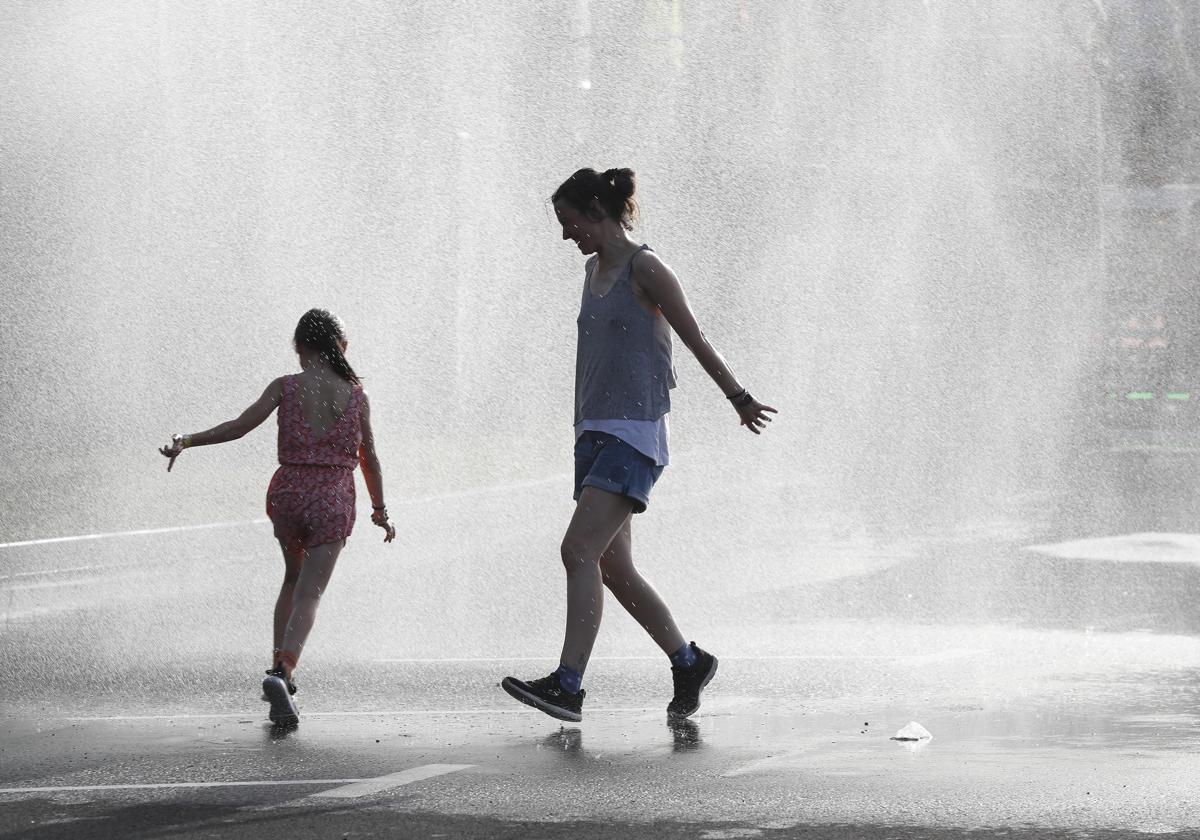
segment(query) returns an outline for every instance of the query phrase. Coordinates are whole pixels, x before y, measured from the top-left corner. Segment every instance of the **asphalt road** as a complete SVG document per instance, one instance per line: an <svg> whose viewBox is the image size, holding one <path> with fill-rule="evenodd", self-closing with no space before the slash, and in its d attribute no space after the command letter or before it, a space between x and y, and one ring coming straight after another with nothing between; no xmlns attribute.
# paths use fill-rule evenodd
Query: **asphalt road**
<svg viewBox="0 0 1200 840"><path fill-rule="evenodd" d="M1200 540L1171 523L1151 522L1165 530L1128 532L1078 522L1053 534L1034 522L1005 516L891 541L845 528L769 529L752 561L734 549L725 564L667 562L718 551L698 536L647 535L647 568L675 606L686 632L721 656L721 668L693 721L673 726L664 715L671 684L666 662L629 618L610 608L588 679L583 723L566 726L510 700L497 686L504 675L539 676L554 667L562 619L560 573L553 567L559 515L553 483L512 496L422 502L424 529L387 548L356 534L325 602L300 677L301 726L290 733L272 730L258 696L277 561L261 522L4 547L0 585L0 837L894 837L1199 836L1200 704ZM916 744L891 738L913 720L934 736Z"/></svg>

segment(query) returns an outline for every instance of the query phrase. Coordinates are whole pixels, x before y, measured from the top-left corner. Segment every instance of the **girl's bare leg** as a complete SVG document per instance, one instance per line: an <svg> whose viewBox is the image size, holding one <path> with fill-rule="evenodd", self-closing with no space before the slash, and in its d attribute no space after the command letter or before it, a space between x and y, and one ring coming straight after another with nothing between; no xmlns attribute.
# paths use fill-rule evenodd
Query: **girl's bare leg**
<svg viewBox="0 0 1200 840"><path fill-rule="evenodd" d="M585 671L598 632L603 612L603 586L599 564L600 558L631 513L633 502L629 498L588 486L584 487L561 546L561 555L567 578L567 621L560 663L581 674Z"/></svg>
<svg viewBox="0 0 1200 840"><path fill-rule="evenodd" d="M295 588L290 617L285 629L282 642L283 661L286 673L290 677L292 669L300 656L313 625L320 600L330 581L338 556L344 545L343 541L308 548Z"/></svg>
<svg viewBox="0 0 1200 840"><path fill-rule="evenodd" d="M302 568L305 552L303 546L289 546L281 541L280 546L284 557L285 567L283 580L274 610L273 631L273 650L276 655L282 648L286 627L291 615L295 588Z"/></svg>
<svg viewBox="0 0 1200 840"><path fill-rule="evenodd" d="M644 577L634 565L632 555L631 514L625 520L618 532L600 558L599 564L603 582L626 610L637 621L668 656L680 649L686 642L666 604L650 582Z"/></svg>

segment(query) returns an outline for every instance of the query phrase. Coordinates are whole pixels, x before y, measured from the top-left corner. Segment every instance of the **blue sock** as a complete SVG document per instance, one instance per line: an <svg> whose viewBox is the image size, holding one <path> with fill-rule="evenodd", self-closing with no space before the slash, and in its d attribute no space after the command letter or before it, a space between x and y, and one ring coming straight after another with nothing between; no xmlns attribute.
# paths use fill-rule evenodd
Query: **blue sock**
<svg viewBox="0 0 1200 840"><path fill-rule="evenodd" d="M578 693L581 688L583 674L560 664L559 668L555 672L559 679L560 683L565 690L573 694Z"/></svg>
<svg viewBox="0 0 1200 840"><path fill-rule="evenodd" d="M696 660L695 650L690 643L685 643L682 647L670 655L670 660L673 667L691 668L695 664Z"/></svg>

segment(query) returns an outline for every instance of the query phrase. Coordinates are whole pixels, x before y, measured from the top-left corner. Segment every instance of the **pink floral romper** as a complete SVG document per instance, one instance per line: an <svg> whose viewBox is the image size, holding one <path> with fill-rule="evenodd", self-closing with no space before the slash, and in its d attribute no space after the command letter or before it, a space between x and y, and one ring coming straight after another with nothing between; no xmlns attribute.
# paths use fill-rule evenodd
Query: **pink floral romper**
<svg viewBox="0 0 1200 840"><path fill-rule="evenodd" d="M271 480L267 494L267 513L273 524L275 537L287 545L309 547L345 540L351 533L355 519L355 492L354 469L358 462L362 438L360 420L363 389L356 385L344 413L332 427L322 435L317 435L302 414L297 376L293 375L284 378L282 398L278 408L278 457L280 465Z"/></svg>

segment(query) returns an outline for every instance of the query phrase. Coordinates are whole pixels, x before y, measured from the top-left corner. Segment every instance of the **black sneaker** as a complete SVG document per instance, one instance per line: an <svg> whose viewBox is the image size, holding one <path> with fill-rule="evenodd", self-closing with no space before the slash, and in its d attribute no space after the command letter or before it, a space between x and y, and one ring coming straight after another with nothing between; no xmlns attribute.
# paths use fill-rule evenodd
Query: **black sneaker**
<svg viewBox="0 0 1200 840"><path fill-rule="evenodd" d="M556 673L543 678L527 682L511 677L505 677L501 684L502 688L510 695L521 702L538 709L555 718L568 721L577 722L582 720L581 705L586 693L582 688L578 693L571 693L563 688Z"/></svg>
<svg viewBox="0 0 1200 840"><path fill-rule="evenodd" d="M270 704L269 719L278 727L293 727L298 725L299 717L297 709L291 695L288 682L282 674L269 672L262 683L263 696Z"/></svg>
<svg viewBox="0 0 1200 840"><path fill-rule="evenodd" d="M274 675L285 679L289 694L294 696L297 692L297 686L291 679L286 677L282 664L276 664L274 667L265 671L268 676ZM264 700L269 699L264 695Z"/></svg>
<svg viewBox="0 0 1200 840"><path fill-rule="evenodd" d="M690 646L695 651L696 659L692 667L671 667L674 684L674 697L667 707L668 715L674 718L685 718L696 712L700 707L700 693L712 679L717 671L718 661L716 657L690 642Z"/></svg>

